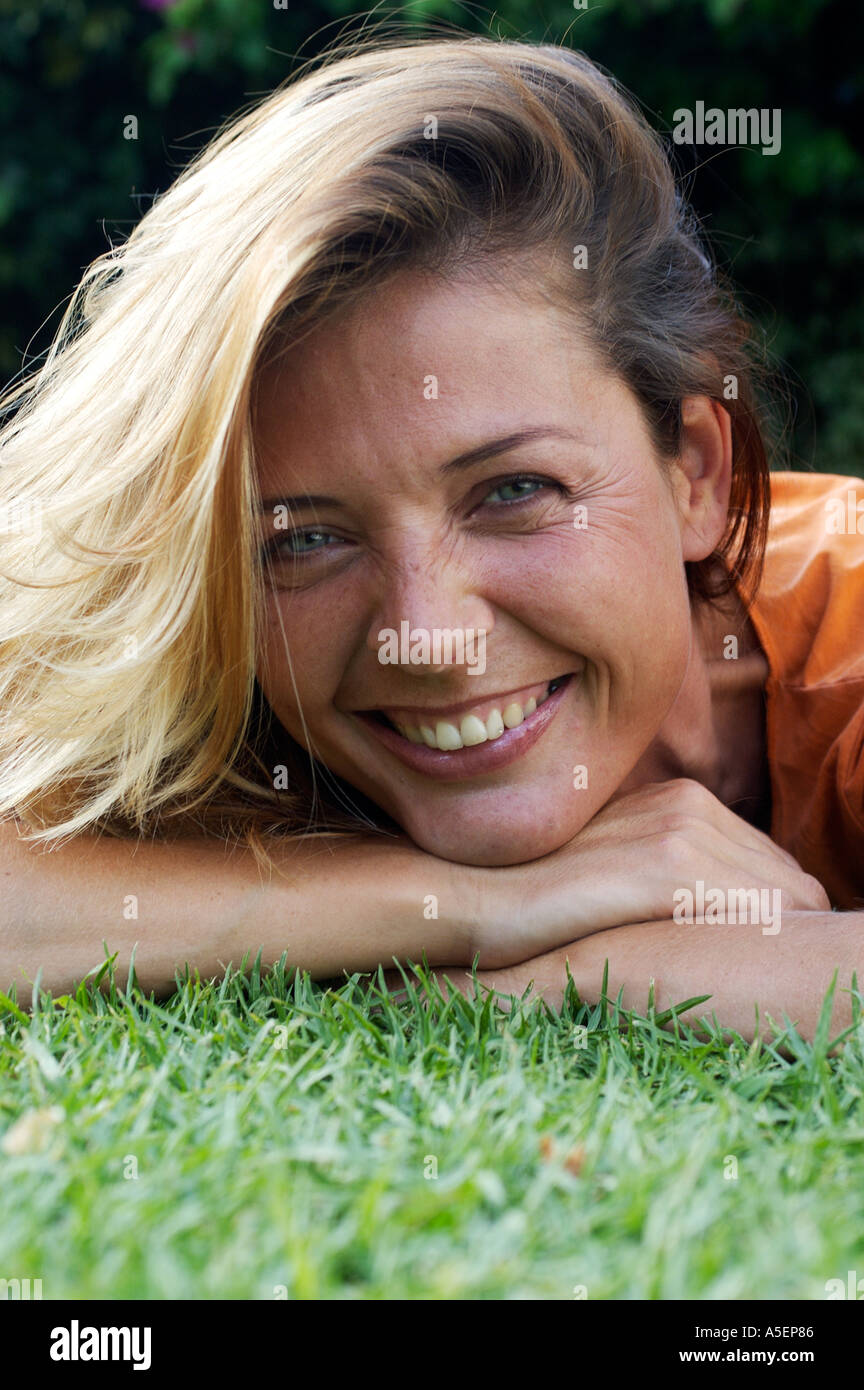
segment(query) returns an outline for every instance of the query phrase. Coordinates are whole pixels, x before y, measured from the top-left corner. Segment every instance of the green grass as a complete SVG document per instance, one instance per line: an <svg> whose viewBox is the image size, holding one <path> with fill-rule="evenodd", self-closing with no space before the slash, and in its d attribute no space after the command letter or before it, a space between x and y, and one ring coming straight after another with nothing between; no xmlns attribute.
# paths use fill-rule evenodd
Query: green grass
<svg viewBox="0 0 864 1390"><path fill-rule="evenodd" d="M664 1030L650 1008L646 1019L579 1003L571 986L560 1015L522 1000L508 1010L457 996L446 1004L431 983L397 1004L364 976L329 991L279 966L265 976L255 967L207 985L191 977L162 1004L112 982L107 995L89 985L54 1002L36 990L33 1012L0 999L0 1278L42 1278L44 1298L272 1299L281 1285L291 1299L573 1299L580 1285L590 1299L824 1298L826 1280L864 1272L864 1024L859 1021L835 1056L824 1032L811 1047L789 1031L783 1046L698 1039L689 1029Z"/></svg>

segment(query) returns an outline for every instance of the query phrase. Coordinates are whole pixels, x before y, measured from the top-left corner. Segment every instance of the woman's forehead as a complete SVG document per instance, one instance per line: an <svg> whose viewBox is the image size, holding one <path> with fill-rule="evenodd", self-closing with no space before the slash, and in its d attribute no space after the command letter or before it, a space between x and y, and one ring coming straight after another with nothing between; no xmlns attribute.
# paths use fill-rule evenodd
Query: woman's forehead
<svg viewBox="0 0 864 1390"><path fill-rule="evenodd" d="M566 315L558 316L539 295L534 303L500 286L436 281L407 275L384 286L346 314L321 325L261 369L256 394L255 427L260 441L285 447L300 435L359 436L400 428L425 433L427 429L449 430L470 415L474 431L502 427L499 433L526 427L522 415L588 398L601 368L585 339ZM579 393L573 394L574 376L579 378ZM510 423L498 420L506 412Z"/></svg>

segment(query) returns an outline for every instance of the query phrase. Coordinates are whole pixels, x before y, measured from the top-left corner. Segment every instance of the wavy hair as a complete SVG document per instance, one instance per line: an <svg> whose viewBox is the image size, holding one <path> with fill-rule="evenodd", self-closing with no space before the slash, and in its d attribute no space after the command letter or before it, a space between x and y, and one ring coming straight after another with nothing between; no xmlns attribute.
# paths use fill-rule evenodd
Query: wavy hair
<svg viewBox="0 0 864 1390"><path fill-rule="evenodd" d="M41 367L4 397L0 453L4 525L0 569L0 816L16 815L34 839L54 840L86 830L154 835L187 825L256 841L262 830L300 834L315 824L336 833L374 823L352 792L331 778L317 800L314 760L273 727L255 677L262 577L255 557L254 393L261 366L317 324L355 302L397 268L419 267L444 275L510 257L532 257L549 295L572 307L604 358L638 397L661 457L676 453L682 397L704 393L722 402L732 419L734 466L728 528L713 558L687 568L693 601L712 598L719 559L726 587L758 581L768 518L768 466L756 401L748 325L701 241L698 228L678 190L663 142L614 80L586 57L567 49L472 37L371 44L332 54L231 123L154 203L126 241L88 267ZM273 757L290 764L290 791L273 788ZM586 247L587 268L573 273L575 245ZM737 397L726 400L722 382L737 379Z"/></svg>

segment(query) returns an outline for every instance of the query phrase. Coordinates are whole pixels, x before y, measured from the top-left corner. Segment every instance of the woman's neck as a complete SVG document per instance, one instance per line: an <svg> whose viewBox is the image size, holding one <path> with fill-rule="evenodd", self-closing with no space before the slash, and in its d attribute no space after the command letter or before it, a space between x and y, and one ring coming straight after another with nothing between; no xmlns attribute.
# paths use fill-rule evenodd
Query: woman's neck
<svg viewBox="0 0 864 1390"><path fill-rule="evenodd" d="M692 653L686 676L674 705L657 736L619 791L628 792L648 782L684 777L700 781L722 801L751 823L766 829L770 820L770 785L766 757L764 689L770 667L740 598L732 593L716 604L694 607Z"/></svg>

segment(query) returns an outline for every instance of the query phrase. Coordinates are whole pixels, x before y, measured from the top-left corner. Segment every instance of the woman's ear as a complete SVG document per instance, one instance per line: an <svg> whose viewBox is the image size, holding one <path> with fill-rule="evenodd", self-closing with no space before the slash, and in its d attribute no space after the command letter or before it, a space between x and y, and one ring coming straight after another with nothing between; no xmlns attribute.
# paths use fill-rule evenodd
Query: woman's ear
<svg viewBox="0 0 864 1390"><path fill-rule="evenodd" d="M681 432L679 453L673 464L674 485L679 504L683 558L687 561L699 561L707 558L717 547L726 529L732 474L732 436L730 415L721 404L707 396L693 396L681 400Z"/></svg>

